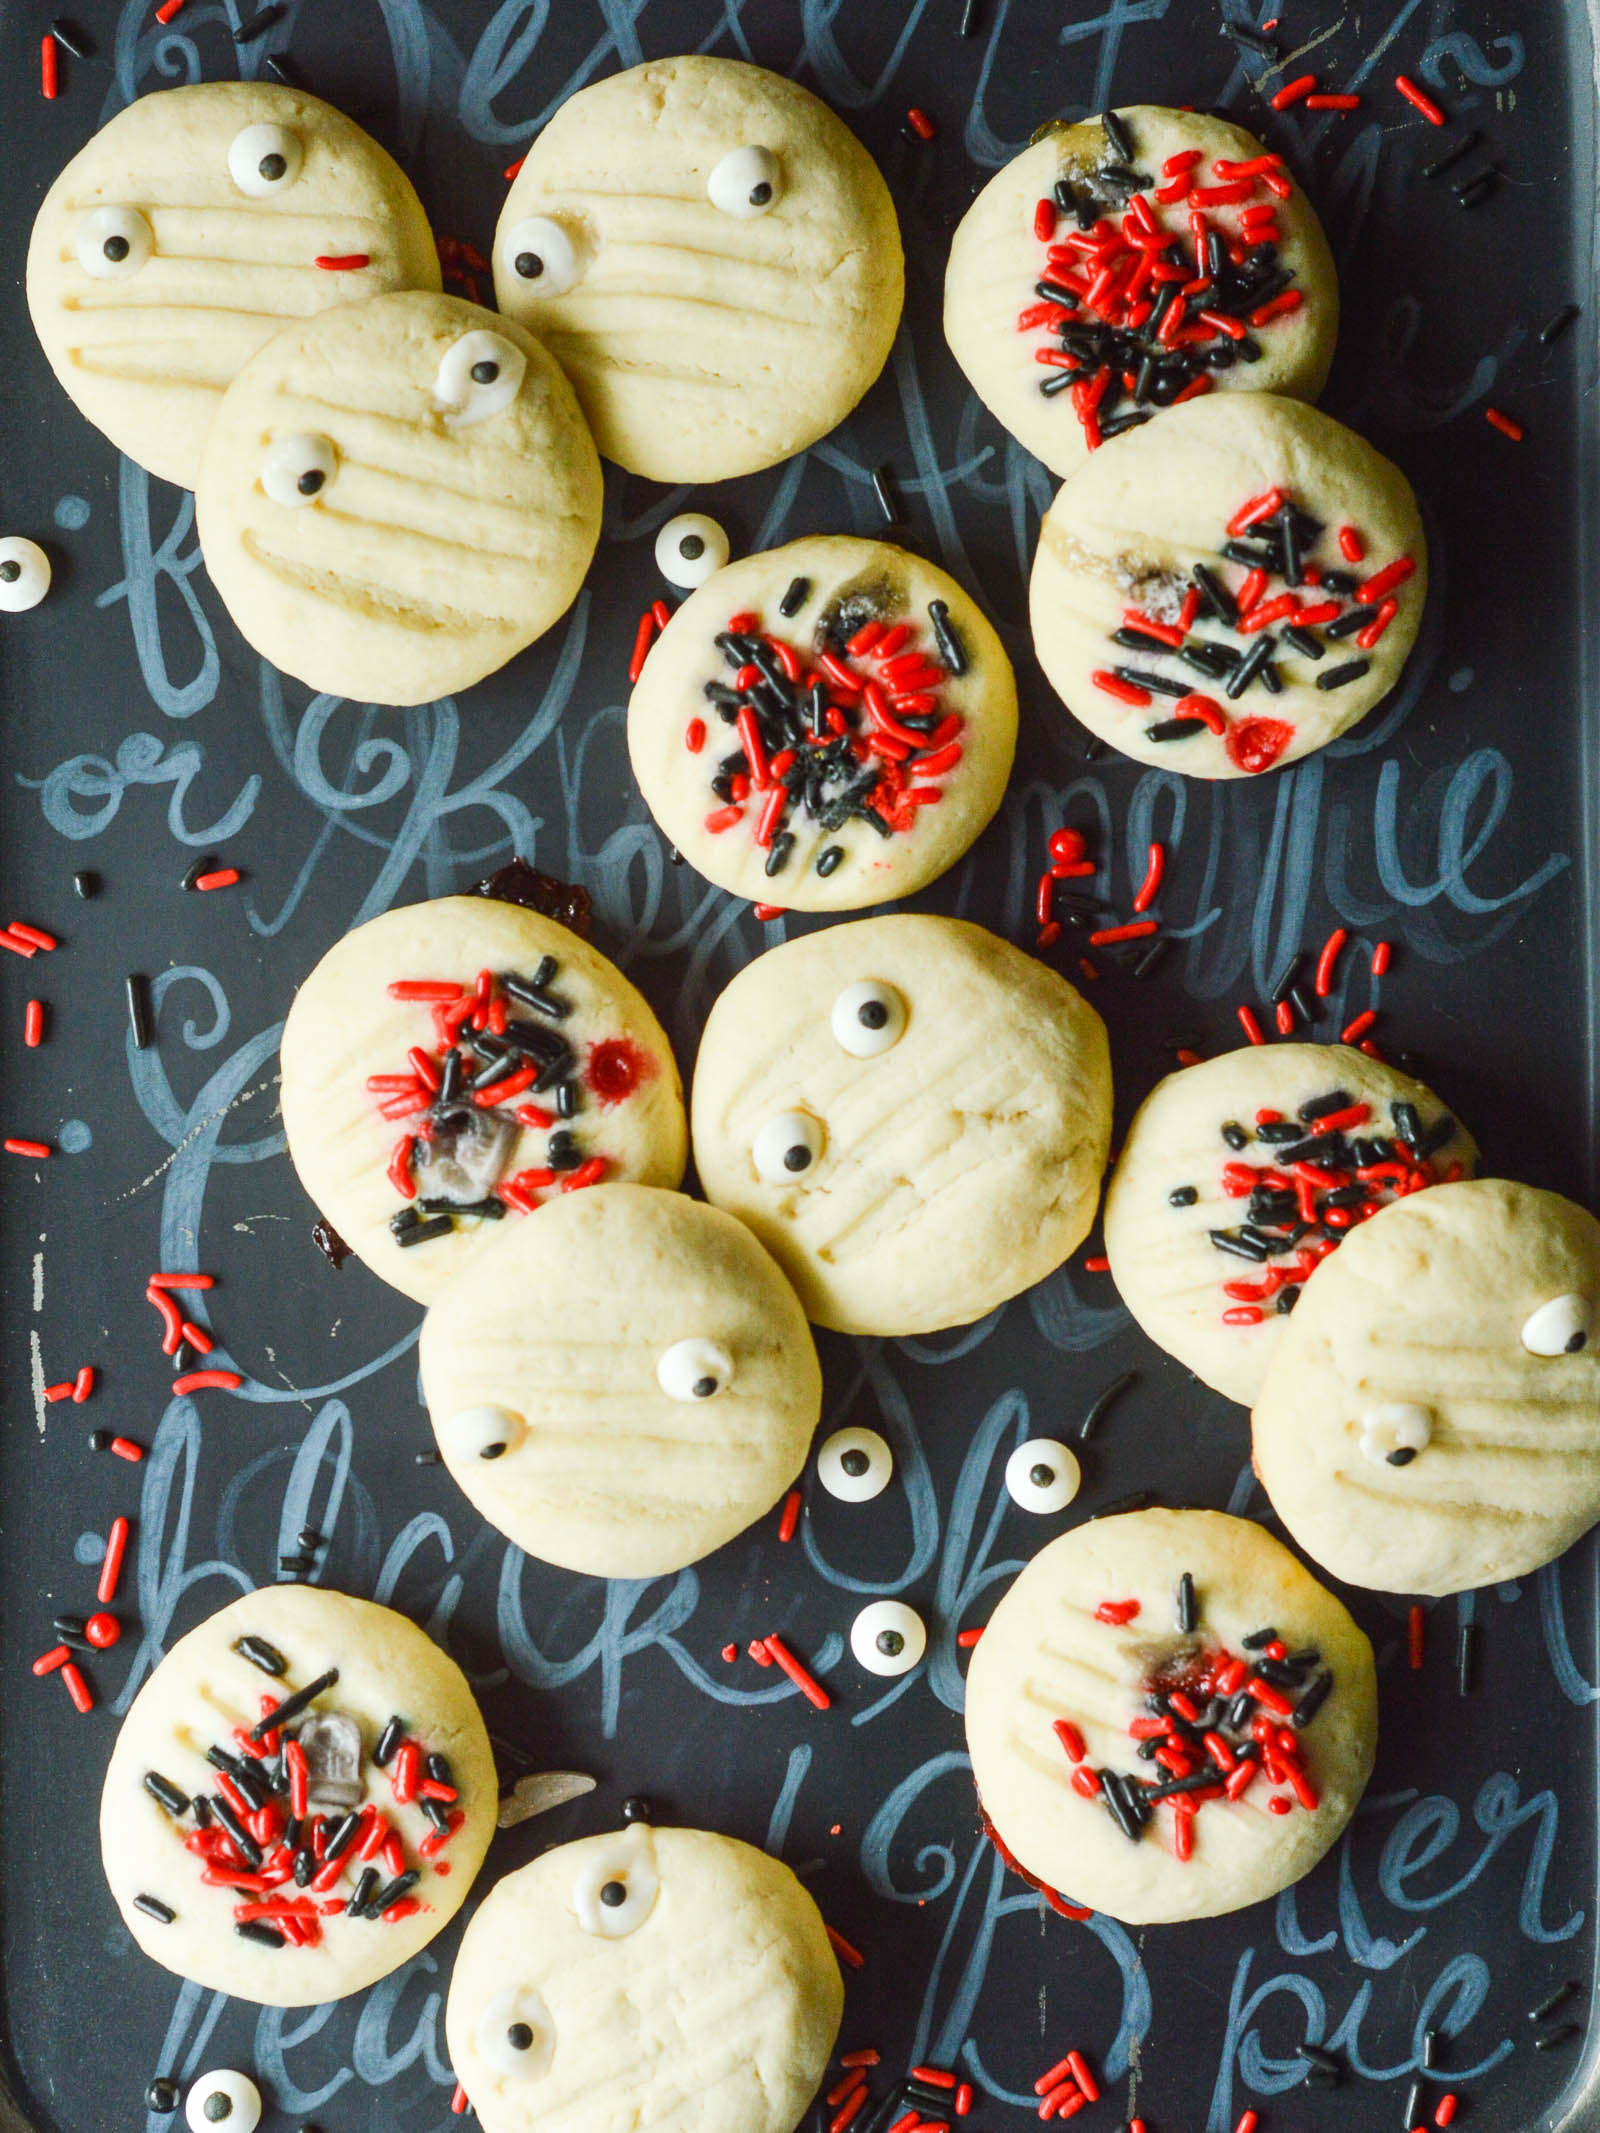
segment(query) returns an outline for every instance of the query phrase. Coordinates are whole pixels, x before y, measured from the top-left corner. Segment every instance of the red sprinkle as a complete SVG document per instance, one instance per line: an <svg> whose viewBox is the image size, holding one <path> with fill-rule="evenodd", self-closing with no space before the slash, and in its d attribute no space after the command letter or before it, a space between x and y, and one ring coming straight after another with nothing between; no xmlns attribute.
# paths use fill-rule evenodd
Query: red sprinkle
<svg viewBox="0 0 1600 2133"><path fill-rule="evenodd" d="M43 952L51 952L59 946L58 939L42 929L20 921L11 921L7 929L13 937Z"/></svg>
<svg viewBox="0 0 1600 2133"><path fill-rule="evenodd" d="M865 1966L865 1956L832 1927L825 1923L825 1931L830 1943L838 1956L852 1968L860 1969Z"/></svg>
<svg viewBox="0 0 1600 2133"><path fill-rule="evenodd" d="M1420 1604L1412 1604L1409 1610L1408 1619L1408 1651L1410 1670L1421 1671L1424 1661L1425 1645L1426 1611Z"/></svg>
<svg viewBox="0 0 1600 2133"><path fill-rule="evenodd" d="M1266 1042L1265 1036L1253 1011L1248 1005L1240 1005L1237 1010L1237 1017L1251 1045L1260 1045Z"/></svg>
<svg viewBox="0 0 1600 2133"><path fill-rule="evenodd" d="M1367 1010L1360 1014L1342 1030L1340 1041L1346 1044L1355 1044L1375 1025L1377 1018L1375 1011Z"/></svg>
<svg viewBox="0 0 1600 2133"><path fill-rule="evenodd" d="M79 1714L87 1713L94 1707L94 1698L87 1682L78 1667L69 1661L59 1668L60 1676Z"/></svg>
<svg viewBox="0 0 1600 2133"><path fill-rule="evenodd" d="M865 2085L865 2076L858 2070L852 2069L847 2072L845 2077L827 2094L824 2100L830 2108L835 2106L846 2097Z"/></svg>
<svg viewBox="0 0 1600 2133"><path fill-rule="evenodd" d="M937 128L935 123L926 111L918 107L910 107L907 112L907 122L915 133L924 141L932 140L936 136Z"/></svg>
<svg viewBox="0 0 1600 2133"><path fill-rule="evenodd" d="M910 2078L921 2081L930 2086L953 2090L957 2083L957 2075L948 2070L924 2064L913 2066L910 2070Z"/></svg>
<svg viewBox="0 0 1600 2133"><path fill-rule="evenodd" d="M73 1382L67 1379L45 1387L43 1396L47 1403L55 1404L63 1400L71 1399L73 1392Z"/></svg>
<svg viewBox="0 0 1600 2133"><path fill-rule="evenodd" d="M971 2112L974 2096L974 2092L971 2083L961 2082L956 2090L954 2100L954 2109L957 2117L965 2117Z"/></svg>
<svg viewBox="0 0 1600 2133"><path fill-rule="evenodd" d="M794 1655L777 1635L769 1634L762 1641L770 1658L818 1710L827 1710L831 1705L831 1696Z"/></svg>
<svg viewBox="0 0 1600 2133"><path fill-rule="evenodd" d="M791 1541L797 1528L803 1505L803 1496L799 1490L792 1490L785 1501L779 1527L778 1538L783 1544Z"/></svg>
<svg viewBox="0 0 1600 2133"><path fill-rule="evenodd" d="M1145 919L1091 932L1089 939L1091 946L1101 946L1148 936L1158 931L1158 920Z"/></svg>
<svg viewBox="0 0 1600 2133"><path fill-rule="evenodd" d="M155 9L155 19L164 25L172 20L181 10L186 0L162 0L162 4Z"/></svg>
<svg viewBox="0 0 1600 2133"><path fill-rule="evenodd" d="M231 866L211 871L198 877L194 885L197 891L209 892L236 885L241 878L240 870Z"/></svg>
<svg viewBox="0 0 1600 2133"><path fill-rule="evenodd" d="M44 97L53 100L58 95L58 50L54 36L48 32L42 37L41 50L41 90Z"/></svg>
<svg viewBox="0 0 1600 2133"><path fill-rule="evenodd" d="M317 255L313 262L317 268L328 271L354 271L363 269L370 264L370 256L361 252L344 255Z"/></svg>
<svg viewBox="0 0 1600 2133"><path fill-rule="evenodd" d="M1359 108L1361 101L1360 96L1352 93L1318 93L1306 96L1305 108L1309 110L1332 110L1347 111Z"/></svg>
<svg viewBox="0 0 1600 2133"><path fill-rule="evenodd" d="M135 1441L119 1435L112 1439L109 1448L115 1455L131 1463L140 1463L145 1455L144 1447Z"/></svg>
<svg viewBox="0 0 1600 2133"><path fill-rule="evenodd" d="M975 1646L980 1640L983 1634L982 1626L959 1631L956 1640L959 1649L969 1649Z"/></svg>
<svg viewBox="0 0 1600 2133"><path fill-rule="evenodd" d="M88 1618L85 1624L85 1635L94 1647L101 1650L110 1648L119 1641L122 1633L121 1625L113 1614L98 1612Z"/></svg>
<svg viewBox="0 0 1600 2133"><path fill-rule="evenodd" d="M28 1139L14 1138L6 1138L3 1143L5 1152L37 1160L47 1159L53 1152L48 1144Z"/></svg>
<svg viewBox="0 0 1600 2133"><path fill-rule="evenodd" d="M1458 2098L1452 2091L1441 2098L1436 2108L1433 2123L1440 2128L1448 2127L1454 2119L1458 2106Z"/></svg>
<svg viewBox="0 0 1600 2133"><path fill-rule="evenodd" d="M1098 2100L1100 2093L1097 2081L1082 2053L1075 2049L1068 2052L1067 2061L1074 2079L1085 2097L1092 2103Z"/></svg>
<svg viewBox="0 0 1600 2133"><path fill-rule="evenodd" d="M1348 930L1340 926L1330 934L1319 955L1315 975L1314 988L1317 998L1327 998L1331 992L1335 965L1348 939Z"/></svg>
<svg viewBox="0 0 1600 2133"><path fill-rule="evenodd" d="M1397 90L1432 126L1443 127L1448 123L1446 114L1435 102L1408 77L1402 74L1396 76L1394 85Z"/></svg>
<svg viewBox="0 0 1600 2133"><path fill-rule="evenodd" d="M1059 2086L1071 2074L1069 2059L1063 2058L1033 2083L1034 2094L1042 2096L1046 2095Z"/></svg>
<svg viewBox="0 0 1600 2133"><path fill-rule="evenodd" d="M1376 978L1387 974L1392 958L1392 944L1386 940L1380 940L1374 947L1371 964L1372 973Z"/></svg>
<svg viewBox="0 0 1600 2133"><path fill-rule="evenodd" d="M1108 1272L1110 1268L1109 1258L1101 1255L1086 1256L1083 1262L1084 1271L1100 1273Z"/></svg>
<svg viewBox="0 0 1600 2133"><path fill-rule="evenodd" d="M1242 2114L1233 2133L1255 2133L1259 2122L1258 2115L1254 2110L1247 2110Z"/></svg>
<svg viewBox="0 0 1600 2133"><path fill-rule="evenodd" d="M1520 422L1500 409L1491 406L1485 409L1485 420L1513 442L1522 442L1525 436L1524 427Z"/></svg>
<svg viewBox="0 0 1600 2133"><path fill-rule="evenodd" d="M847 2068L858 2067L875 2067L881 2063L881 2055L876 2049L866 2048L841 2055L840 2065Z"/></svg>
<svg viewBox="0 0 1600 2133"><path fill-rule="evenodd" d="M1295 1026L1293 1009L1288 999L1276 1004L1275 1011L1275 1022L1278 1033L1283 1037L1291 1034Z"/></svg>
<svg viewBox="0 0 1600 2133"><path fill-rule="evenodd" d="M197 1390L210 1389L237 1389L244 1381L238 1373L221 1369L212 1369L189 1373L172 1381L171 1391L176 1396L181 1396Z"/></svg>
<svg viewBox="0 0 1600 2133"><path fill-rule="evenodd" d="M44 1041L46 1012L44 1002L32 998L26 1004L24 1022L24 1043L29 1048L38 1048Z"/></svg>
<svg viewBox="0 0 1600 2133"><path fill-rule="evenodd" d="M402 981L391 982L387 988L388 996L397 1000L447 1004L453 1003L461 996L461 987L450 981Z"/></svg>
<svg viewBox="0 0 1600 2133"><path fill-rule="evenodd" d="M109 1531L95 1595L101 1606L108 1606L115 1600L130 1532L130 1521L124 1516L119 1515L113 1520Z"/></svg>
<svg viewBox="0 0 1600 2133"><path fill-rule="evenodd" d="M653 610L648 609L640 616L628 670L628 678L631 684L638 681L656 633L656 623Z"/></svg>
<svg viewBox="0 0 1600 2133"><path fill-rule="evenodd" d="M1059 1719L1053 1723L1053 1730L1069 1760L1075 1764L1083 1762L1086 1753L1086 1744L1079 1728L1069 1720Z"/></svg>
<svg viewBox="0 0 1600 2133"><path fill-rule="evenodd" d="M461 2115L469 2110L470 2104L465 2087L458 2082L452 2097L450 2108L452 2115ZM513 167L520 168L520 164Z"/></svg>
<svg viewBox="0 0 1600 2133"><path fill-rule="evenodd" d="M1128 683L1106 670L1095 670L1091 676L1093 683L1105 693L1122 702L1135 707L1148 707L1152 699L1148 691L1134 684Z"/></svg>
<svg viewBox="0 0 1600 2133"><path fill-rule="evenodd" d="M93 1366L83 1366L77 1371L73 1383L71 1398L75 1404L83 1404L90 1396L94 1388L95 1380L95 1372Z"/></svg>
<svg viewBox="0 0 1600 2133"><path fill-rule="evenodd" d="M35 1676L42 1677L61 1668L71 1660L71 1650L63 1644L48 1650L32 1663L32 1671Z"/></svg>
<svg viewBox="0 0 1600 2133"><path fill-rule="evenodd" d="M1397 586L1407 581L1415 572L1415 561L1409 555L1398 558L1358 587L1356 597L1362 605L1379 601Z"/></svg>
<svg viewBox="0 0 1600 2133"><path fill-rule="evenodd" d="M1143 912L1153 902L1160 888L1164 875L1166 859L1165 847L1160 842L1153 842L1149 847L1145 876L1133 900L1133 910Z"/></svg>
<svg viewBox="0 0 1600 2133"><path fill-rule="evenodd" d="M1102 1602L1094 1611L1096 1620L1114 1626L1121 1626L1138 1617L1141 1611L1141 1603L1135 1599Z"/></svg>
<svg viewBox="0 0 1600 2133"><path fill-rule="evenodd" d="M1041 242L1047 242L1054 236L1057 220L1057 211L1054 201L1048 198L1040 198L1036 204L1033 221L1034 236Z"/></svg>
<svg viewBox="0 0 1600 2133"><path fill-rule="evenodd" d="M1282 111L1301 101L1317 87L1315 74L1305 74L1292 80L1277 91L1271 99L1271 108L1276 111Z"/></svg>
<svg viewBox="0 0 1600 2133"><path fill-rule="evenodd" d="M706 726L704 720L697 717L689 720L685 734L685 747L688 752L698 754L703 750L706 738Z"/></svg>

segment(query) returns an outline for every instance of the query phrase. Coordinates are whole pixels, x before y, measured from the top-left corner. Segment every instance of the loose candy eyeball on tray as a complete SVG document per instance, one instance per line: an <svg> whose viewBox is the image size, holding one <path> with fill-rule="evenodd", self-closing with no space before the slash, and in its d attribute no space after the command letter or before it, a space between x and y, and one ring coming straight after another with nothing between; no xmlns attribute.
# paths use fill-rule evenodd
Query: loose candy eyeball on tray
<svg viewBox="0 0 1600 2133"><path fill-rule="evenodd" d="M52 581L52 566L47 552L32 540L21 536L0 537L0 612L19 613L31 610L45 599Z"/></svg>
<svg viewBox="0 0 1600 2133"><path fill-rule="evenodd" d="M261 2120L262 2102L259 2090L249 2076L234 2070L222 2069L201 2077L192 2086L185 2101L185 2118L193 2133L254 2133Z"/></svg>

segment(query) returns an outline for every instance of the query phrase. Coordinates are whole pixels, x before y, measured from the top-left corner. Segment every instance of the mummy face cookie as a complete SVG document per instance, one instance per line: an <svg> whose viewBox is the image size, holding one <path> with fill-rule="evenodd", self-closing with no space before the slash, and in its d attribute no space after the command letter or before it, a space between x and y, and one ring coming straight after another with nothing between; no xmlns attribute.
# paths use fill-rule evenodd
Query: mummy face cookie
<svg viewBox="0 0 1600 2133"><path fill-rule="evenodd" d="M1337 335L1338 295L1334 264L1316 216L1278 158L1242 129L1212 116L1141 105L1071 126L1053 126L997 174L977 197L954 235L945 279L945 338L974 389L1005 428L1058 475L1071 476L1098 445L1184 396L1212 390L1272 392L1312 402L1326 379Z"/></svg>
<svg viewBox="0 0 1600 2133"><path fill-rule="evenodd" d="M496 1825L497 1783L488 1736L467 1682L452 1660L409 1620L387 1608L309 1586L284 1585L246 1595L224 1607L174 1646L133 1701L114 1746L102 1794L100 1828L104 1868L122 1918L141 1949L169 1970L217 1991L266 2005L312 2005L357 1991L405 1963L451 1919L466 1897Z"/></svg>
<svg viewBox="0 0 1600 2133"><path fill-rule="evenodd" d="M805 910L842 910L899 898L928 883L963 855L999 806L1015 749L1017 701L1011 666L992 627L957 583L931 564L888 544L849 537L814 537L725 566L683 603L649 653L628 707L628 751L644 797L662 831L706 878L735 894Z"/></svg>
<svg viewBox="0 0 1600 2133"><path fill-rule="evenodd" d="M1427 582L1426 548L1417 505L1405 477L1360 437L1314 409L1280 397L1256 393L1210 396L1170 410L1156 426L1131 431L1092 456L1061 489L1043 521L1029 589L1035 647L1047 677L1066 706L1098 736L1140 761L1208 779L1250 776L1298 760L1345 732L1394 687L1418 631Z"/></svg>
<svg viewBox="0 0 1600 2133"><path fill-rule="evenodd" d="M1562 1553L1600 1517L1600 1227L1589 1212L1552 1193L1498 1179L1455 1183L1402 1202L1363 1227L1312 1280L1271 1361L1252 1416L1254 1460L1275 1509L1297 1541L1336 1577L1380 1589L1443 1595L1525 1575Z"/></svg>
<svg viewBox="0 0 1600 2133"><path fill-rule="evenodd" d="M696 1063L692 1102L695 1162L708 1198L746 1222L786 1271L812 1321L843 1331L894 1336L969 1322L1048 1274L1082 1241L1093 1219L1109 1139L1111 1082L1105 1029L1097 1014L1056 973L980 927L952 919L898 914L841 925L788 942L742 969L712 1007Z"/></svg>
<svg viewBox="0 0 1600 2133"><path fill-rule="evenodd" d="M1146 1098L1129 1127L1107 1194L1103 1231L1112 1274L1126 1305L1152 1339L1215 1389L1248 1406L1315 1267L1378 1210L1431 1184L1472 1174L1477 1152L1469 1135L1426 1086L1351 1047L1276 1042L1238 1049L1169 1076Z"/></svg>
<svg viewBox="0 0 1600 2133"><path fill-rule="evenodd" d="M602 454L631 471L663 482L708 482L757 471L801 450L838 424L874 382L889 352L903 303L903 257L893 204L878 168L848 128L803 86L743 62L698 55L652 61L586 87L563 104L528 152L501 211L493 253L497 304L548 344L574 383Z"/></svg>
<svg viewBox="0 0 1600 2133"><path fill-rule="evenodd" d="M598 539L602 485L595 448L569 386L552 358L517 325L454 297L400 293L329 311L283 331L247 363L229 387L208 436L196 490L197 526L209 574L238 628L258 652L314 690L398 706L429 701L491 674L555 623L575 599Z"/></svg>
<svg viewBox="0 0 1600 2133"><path fill-rule="evenodd" d="M498 1883L466 1929L452 1977L446 2011L448 2058L486 2133L525 2133L558 2122L571 2133L606 2133L620 2125L648 2125L659 2133L792 2133L823 2074L840 2025L843 1995L838 1968L814 1901L787 1866L748 1845L704 1831L631 1824L623 1831L558 1846Z"/></svg>
<svg viewBox="0 0 1600 2133"><path fill-rule="evenodd" d="M118 449L152 472L185 488L196 483L202 443L224 390L246 361L282 327L325 309L396 289L438 290L440 269L426 215L408 179L388 154L353 121L304 91L266 84L214 82L143 96L113 117L64 169L46 196L34 226L27 267L28 306L44 352L69 396Z"/></svg>
<svg viewBox="0 0 1600 2133"><path fill-rule="evenodd" d="M1056 1539L1029 1563L995 1609L968 1668L966 1738L983 1813L1001 1845L1030 1879L1130 1925L1215 1916L1273 1895L1312 1869L1348 1823L1372 1771L1378 1723L1372 1646L1342 1605L1260 1526L1221 1513L1153 1510L1091 1521Z"/></svg>
<svg viewBox="0 0 1600 2133"><path fill-rule="evenodd" d="M466 1265L480 1266L500 1224L524 1221L548 1202L606 1180L676 1186L684 1168L686 1137L680 1083L665 1034L644 999L604 957L556 921L491 898L465 895L393 910L346 935L320 961L297 993L283 1033L281 1107L292 1160L311 1197L342 1238L384 1281L427 1303Z"/></svg>
<svg viewBox="0 0 1600 2133"><path fill-rule="evenodd" d="M804 1313L780 1270L745 1228L726 1214L677 1193L631 1185L603 1185L552 1204L500 1240L492 1258L448 1289L427 1315L420 1349L421 1381L440 1449L454 1478L484 1517L528 1553L562 1567L604 1577L649 1577L674 1571L713 1551L768 1511L800 1472L821 1411L821 1373Z"/></svg>

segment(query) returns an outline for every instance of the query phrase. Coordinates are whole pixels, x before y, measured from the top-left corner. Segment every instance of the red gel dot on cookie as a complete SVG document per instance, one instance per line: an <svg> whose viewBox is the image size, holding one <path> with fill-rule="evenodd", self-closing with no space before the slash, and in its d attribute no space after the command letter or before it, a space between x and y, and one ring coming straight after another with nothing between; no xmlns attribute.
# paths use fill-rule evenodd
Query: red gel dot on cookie
<svg viewBox="0 0 1600 2133"><path fill-rule="evenodd" d="M1282 721L1264 718L1248 718L1230 727L1225 744L1229 759L1242 771L1253 774L1267 770L1294 738L1294 729Z"/></svg>
<svg viewBox="0 0 1600 2133"><path fill-rule="evenodd" d="M627 1038L601 1040L590 1047L585 1077L588 1086L604 1106L627 1100L655 1070L655 1062Z"/></svg>
<svg viewBox="0 0 1600 2133"><path fill-rule="evenodd" d="M87 1619L84 1633L91 1644L97 1649L105 1649L114 1645L121 1637L121 1626L116 1617L106 1612L98 1612Z"/></svg>

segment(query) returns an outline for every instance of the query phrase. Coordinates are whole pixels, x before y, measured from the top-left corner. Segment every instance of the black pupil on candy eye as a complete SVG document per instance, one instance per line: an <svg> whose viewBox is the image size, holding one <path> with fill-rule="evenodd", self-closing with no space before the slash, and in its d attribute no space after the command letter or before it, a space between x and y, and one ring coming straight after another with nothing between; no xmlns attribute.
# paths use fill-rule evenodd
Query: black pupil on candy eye
<svg viewBox="0 0 1600 2133"><path fill-rule="evenodd" d="M693 532L684 536L680 542L679 551L682 558L688 561L697 560L704 552L705 543L702 537Z"/></svg>
<svg viewBox="0 0 1600 2133"><path fill-rule="evenodd" d="M885 1656L894 1657L900 1655L904 1648L904 1637L898 1630L886 1629L879 1632L876 1641L877 1649Z"/></svg>
<svg viewBox="0 0 1600 2133"><path fill-rule="evenodd" d="M303 472L297 479L297 488L301 494L309 496L316 495L324 484L325 476L321 469L311 468Z"/></svg>
<svg viewBox="0 0 1600 2133"><path fill-rule="evenodd" d="M286 158L280 153L272 152L262 157L258 166L259 175L268 182L275 182L285 175L287 168Z"/></svg>
<svg viewBox="0 0 1600 2133"><path fill-rule="evenodd" d="M714 1377L707 1375L696 1380L692 1388L695 1398L704 1399L713 1396L717 1389L717 1383Z"/></svg>
<svg viewBox="0 0 1600 2133"><path fill-rule="evenodd" d="M492 384L499 377L500 371L498 363L484 359L472 366L471 375L474 381L481 385Z"/></svg>
<svg viewBox="0 0 1600 2133"><path fill-rule="evenodd" d="M523 252L516 255L514 261L515 270L519 277L530 280L539 278L545 269L541 256L531 252Z"/></svg>
<svg viewBox="0 0 1600 2133"><path fill-rule="evenodd" d="M773 190L771 184L765 181L760 181L750 189L749 200L752 205L764 205L770 202Z"/></svg>
<svg viewBox="0 0 1600 2133"><path fill-rule="evenodd" d="M110 262L119 263L128 257L130 248L127 239L120 235L112 235L105 239L103 246L103 256Z"/></svg>
<svg viewBox="0 0 1600 2133"><path fill-rule="evenodd" d="M0 582L12 583L18 580L21 574L21 565L13 559L7 559L0 563Z"/></svg>
<svg viewBox="0 0 1600 2133"><path fill-rule="evenodd" d="M870 1462L866 1452L858 1448L853 1448L846 1451L841 1455L840 1464L842 1471L853 1478L858 1478L867 1473Z"/></svg>
<svg viewBox="0 0 1600 2133"><path fill-rule="evenodd" d="M219 2092L205 2098L203 2105L203 2115L209 2122L218 2123L224 2121L232 2115L233 2107L232 2100L225 2093Z"/></svg>
<svg viewBox="0 0 1600 2133"><path fill-rule="evenodd" d="M1580 1330L1573 1334L1565 1345L1565 1352L1570 1354L1582 1351L1586 1344L1587 1336L1584 1331Z"/></svg>
<svg viewBox="0 0 1600 2133"><path fill-rule="evenodd" d="M1387 1463L1398 1467L1402 1467L1411 1463L1416 1458L1416 1452L1413 1448L1401 1446L1393 1450L1386 1455Z"/></svg>
<svg viewBox="0 0 1600 2133"><path fill-rule="evenodd" d="M802 1171L810 1165L812 1158L810 1150L802 1144L791 1145L785 1152L783 1160L785 1168L793 1174Z"/></svg>
<svg viewBox="0 0 1600 2133"><path fill-rule="evenodd" d="M614 1908L623 1905L627 1898L627 1891L624 1882L613 1880L603 1884L599 1892L600 1900L606 1907Z"/></svg>
<svg viewBox="0 0 1600 2133"><path fill-rule="evenodd" d="M521 2022L511 2024L507 2031L507 2042L514 2049L520 2052L530 2050L534 2040L533 2030L528 2024Z"/></svg>
<svg viewBox="0 0 1600 2133"><path fill-rule="evenodd" d="M877 1031L884 1028L888 1020L888 1008L882 1001L870 1000L861 1005L858 1010L858 1021L865 1029Z"/></svg>
<svg viewBox="0 0 1600 2133"><path fill-rule="evenodd" d="M1048 1488L1056 1481L1055 1471L1048 1465L1041 1463L1029 1468L1029 1480L1038 1488Z"/></svg>
<svg viewBox="0 0 1600 2133"><path fill-rule="evenodd" d="M505 1441L494 1441L481 1448L479 1456L485 1460L495 1460L504 1454L507 1448Z"/></svg>

